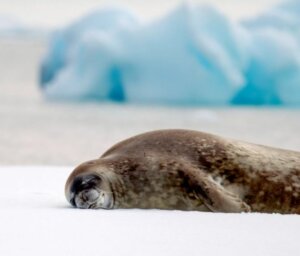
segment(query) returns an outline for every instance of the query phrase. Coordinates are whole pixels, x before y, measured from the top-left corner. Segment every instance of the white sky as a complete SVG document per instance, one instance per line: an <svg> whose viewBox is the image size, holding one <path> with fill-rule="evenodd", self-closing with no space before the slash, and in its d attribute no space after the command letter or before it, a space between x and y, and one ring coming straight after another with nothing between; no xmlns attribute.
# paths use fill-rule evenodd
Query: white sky
<svg viewBox="0 0 300 256"><path fill-rule="evenodd" d="M129 7L136 11L140 16L146 20L161 15L182 1L182 0L110 0L60 0L56 1L52 0L0 0L0 15L4 15L13 16L27 25L43 27L54 27L66 24L67 23L87 12L99 7L111 4L121 4ZM207 2L212 3L219 7L224 12L234 19L254 15L278 1L279 0L207 0L193 0L189 2Z"/></svg>

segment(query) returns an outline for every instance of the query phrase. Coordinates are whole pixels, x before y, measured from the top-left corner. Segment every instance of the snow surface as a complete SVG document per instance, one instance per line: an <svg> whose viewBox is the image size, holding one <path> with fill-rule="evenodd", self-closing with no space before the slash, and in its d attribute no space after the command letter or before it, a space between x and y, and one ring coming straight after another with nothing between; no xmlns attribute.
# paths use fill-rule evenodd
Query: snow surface
<svg viewBox="0 0 300 256"><path fill-rule="evenodd" d="M86 210L74 209L70 207L64 197L64 183L73 167L0 167L0 178L1 182L0 191L0 255L11 256L16 255L73 255L105 256L114 255L145 256L149 255L196 256L225 255L262 256L271 255L276 256L299 255L300 217L296 215L260 214L225 214L175 211L147 210Z"/></svg>

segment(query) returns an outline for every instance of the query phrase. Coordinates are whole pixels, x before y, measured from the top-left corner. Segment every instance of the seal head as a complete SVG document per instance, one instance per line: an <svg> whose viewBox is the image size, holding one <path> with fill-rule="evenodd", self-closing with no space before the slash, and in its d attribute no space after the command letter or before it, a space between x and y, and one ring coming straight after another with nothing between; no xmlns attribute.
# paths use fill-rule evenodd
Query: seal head
<svg viewBox="0 0 300 256"><path fill-rule="evenodd" d="M72 178L72 182L68 182L66 185L65 192L66 197L72 206L83 209L95 209L99 208L108 209L113 208L114 202L113 194L110 188L109 181L105 177L100 174L96 172L90 173L89 172L81 175L76 176L74 179L70 176L70 181ZM75 168L74 172L77 172L82 166Z"/></svg>

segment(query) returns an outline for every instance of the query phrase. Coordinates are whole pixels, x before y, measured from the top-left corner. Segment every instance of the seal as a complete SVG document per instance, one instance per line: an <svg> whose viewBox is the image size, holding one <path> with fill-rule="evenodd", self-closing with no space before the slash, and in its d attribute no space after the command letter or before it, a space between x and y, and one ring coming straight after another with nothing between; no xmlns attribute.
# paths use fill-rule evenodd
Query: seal
<svg viewBox="0 0 300 256"><path fill-rule="evenodd" d="M256 212L289 214L290 213L300 214L300 152L285 150L224 138L214 135L196 131L186 130L159 130L138 135L123 141L113 146L98 159L82 163L71 174L66 182L65 191L66 198L74 207L83 208L92 208L115 209L119 208L170 209L221 212Z"/></svg>

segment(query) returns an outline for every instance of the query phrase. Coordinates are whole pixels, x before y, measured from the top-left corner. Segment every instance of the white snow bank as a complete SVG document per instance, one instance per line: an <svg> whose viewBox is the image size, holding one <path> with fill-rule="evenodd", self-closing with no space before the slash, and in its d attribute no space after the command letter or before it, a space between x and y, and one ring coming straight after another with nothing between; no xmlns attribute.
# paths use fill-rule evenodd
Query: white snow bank
<svg viewBox="0 0 300 256"><path fill-rule="evenodd" d="M178 256L187 255L192 256L229 255L258 256L273 255L298 255L300 247L299 243L300 231L300 216L294 215L240 214L224 214L193 212L147 210L82 210L70 208L64 198L64 183L72 168L52 167L0 167L0 178L1 182L0 191L0 255L79 255L100 256L118 255L142 256L167 255Z"/></svg>

